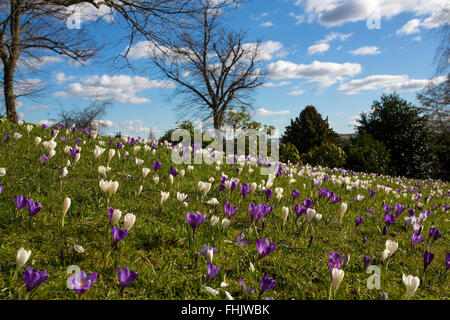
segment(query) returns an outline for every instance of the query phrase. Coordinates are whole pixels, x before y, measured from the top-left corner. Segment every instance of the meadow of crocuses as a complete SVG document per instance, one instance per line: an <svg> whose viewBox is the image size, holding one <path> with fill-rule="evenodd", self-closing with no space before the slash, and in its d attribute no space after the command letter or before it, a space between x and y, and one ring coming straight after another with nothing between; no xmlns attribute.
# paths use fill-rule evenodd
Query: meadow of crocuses
<svg viewBox="0 0 450 320"><path fill-rule="evenodd" d="M171 160L172 145L138 138L111 138L75 127L54 129L27 123L12 124L4 119L0 127L0 299L321 299L449 299L450 293L447 272L450 266L449 223L450 188L448 182L400 178L304 165L286 164L236 156L230 165L224 159L213 164L174 164ZM220 155L193 145L189 152L218 160ZM274 175L260 175L260 167L276 167Z"/></svg>

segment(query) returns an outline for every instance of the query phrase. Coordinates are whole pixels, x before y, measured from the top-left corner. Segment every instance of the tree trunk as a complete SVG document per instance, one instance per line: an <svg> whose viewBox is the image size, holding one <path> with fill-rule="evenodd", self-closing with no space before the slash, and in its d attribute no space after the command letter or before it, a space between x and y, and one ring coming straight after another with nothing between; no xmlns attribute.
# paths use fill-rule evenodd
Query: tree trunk
<svg viewBox="0 0 450 320"><path fill-rule="evenodd" d="M17 116L15 99L14 90L14 86L13 82L14 78L14 71L15 67L12 65L4 65L4 94L6 111L7 115L7 119L14 123L18 123L18 116Z"/></svg>
<svg viewBox="0 0 450 320"><path fill-rule="evenodd" d="M220 113L219 112L215 112L213 116L214 126L214 128L220 130L221 128L222 120L220 116Z"/></svg>

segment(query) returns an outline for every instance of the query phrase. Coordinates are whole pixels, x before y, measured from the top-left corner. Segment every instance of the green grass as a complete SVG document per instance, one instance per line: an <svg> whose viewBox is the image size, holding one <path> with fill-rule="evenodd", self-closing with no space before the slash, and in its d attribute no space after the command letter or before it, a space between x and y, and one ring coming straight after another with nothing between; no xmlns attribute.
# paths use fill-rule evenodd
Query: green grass
<svg viewBox="0 0 450 320"><path fill-rule="evenodd" d="M51 139L51 130L35 126L28 135L25 124L21 126L4 121L0 125L0 167L6 168L6 175L0 178L4 190L0 195L0 299L22 299L26 296L22 268L15 277L17 251L22 247L33 252L25 267L47 270L49 278L31 293L30 299L77 299L77 294L66 286L68 265L76 265L88 273L97 272L98 280L80 299L225 299L223 291L216 297L209 294L203 287L219 288L224 279L230 285L225 288L235 299L257 299L259 291L259 281L266 274L278 282L275 288L261 296L277 299L328 299L330 276L328 268L328 251L350 255L350 263L343 268L345 275L335 299L379 299L381 292L387 292L389 299L406 299L402 274L419 276L421 283L413 299L449 299L449 280L444 278L445 255L449 253L449 211L444 212L443 204L449 205L448 184L437 181L422 181L348 173L352 180L366 181L377 193L371 198L367 189L357 188L347 192L345 185L334 184L328 179L322 184L349 204L341 226L337 224L340 205L318 197L318 189L310 184L314 170L339 177L344 173L305 166L303 175L294 174L295 183L289 184L289 176L285 174L275 178L272 188L284 187L283 197L279 203L274 195L268 202L275 208L267 217L263 231L259 222L257 230L250 222L248 207L250 203L265 203L264 191L258 190L248 195L243 202L239 191L241 183L266 181L268 176L261 176L255 164L253 173L248 173L248 163L239 175L235 167L224 163L217 171L215 165L194 165L193 171L188 171L186 164L174 166L179 170L186 170L184 178L176 177L172 186L169 182L170 154L165 146L158 146L155 156L143 148L134 155L132 146L124 143L120 160L116 154L109 164L111 168L106 180L118 181L120 186L109 202L109 206L136 215L137 219L128 236L109 254L112 240L106 200L99 187L100 176L97 171L98 166L107 164L108 148L115 148L117 138L109 145L109 137L98 136L94 141L81 132L71 133L61 130L56 138L56 155L43 165L39 163L40 154L47 154L41 143ZM411 231L405 227L404 218L411 207L418 211L417 202L425 203L423 209L432 210L421 232L427 241L429 227L434 226L444 234L428 249L436 255L427 270L424 284L423 256L428 241L412 246ZM304 198L314 198L314 209L324 217L318 222L313 218L307 234L303 215L296 224L294 206ZM218 278L206 282L207 261L202 255L195 264L195 254L204 243L218 249L212 262L221 268ZM382 236L384 204L400 203L408 208ZM366 283L369 276L363 268L363 257L371 256L371 263L381 267L381 289L368 290ZM69 173L60 184L59 173L71 156L63 153L65 145L73 146L75 137L80 137L81 159L68 167ZM224 231L219 223L211 228L210 218L214 214L224 219L223 201L239 206L239 211L231 219L231 225ZM17 213L14 195L22 195L42 203L42 211L30 219L27 208ZM116 273L117 266L139 272L138 278L121 295ZM186 213L196 211L207 215L207 221L198 228L193 243L191 230L186 221ZM255 241L264 237L277 244L276 250L259 261ZM379 260L387 239L398 241L399 247L389 262L388 268ZM239 188L233 191L218 191L221 173L240 179ZM198 181L207 181L211 176L216 180L203 202L197 187ZM422 199L412 201L410 192L403 198L402 191L423 182ZM72 202L62 229L61 223L63 200L69 196ZM94 159L93 150L100 140L105 141L106 150L99 159ZM178 204L176 192L187 193L191 200L186 208ZM157 173L160 179L157 185L153 182L152 162L160 160L162 167ZM251 245L240 247L226 241L235 241L242 231ZM389 184L395 189L402 188L398 198L392 193L386 193L376 185ZM242 278L247 286L255 289L255 294L246 296L237 282ZM282 206L289 206L289 218L284 227L281 215ZM161 191L170 191L170 198L161 205ZM144 182L141 173L143 166L152 169ZM216 208L205 202L215 196L220 202ZM73 244L84 246L84 254L75 253ZM302 193L293 203L291 193L294 188ZM364 222L355 229L355 216L363 216ZM141 166L135 165L134 156L144 160ZM12 138L16 131L23 135L17 142ZM39 135L43 141L36 147L33 140ZM366 198L360 202L353 200L358 193ZM436 196L428 202L424 200L431 192ZM3 144L3 136L11 135L11 140ZM130 153L129 160L123 160L125 150ZM139 197L135 194L142 183L143 189ZM67 144L60 140L60 135L68 137ZM373 217L364 214L374 209ZM250 271L250 262L255 266L255 272ZM315 238L308 249L308 244L311 236ZM366 245L361 244L364 237L368 239ZM445 194L439 198L438 189ZM435 211L431 206L441 204ZM298 172L301 168L291 167Z"/></svg>

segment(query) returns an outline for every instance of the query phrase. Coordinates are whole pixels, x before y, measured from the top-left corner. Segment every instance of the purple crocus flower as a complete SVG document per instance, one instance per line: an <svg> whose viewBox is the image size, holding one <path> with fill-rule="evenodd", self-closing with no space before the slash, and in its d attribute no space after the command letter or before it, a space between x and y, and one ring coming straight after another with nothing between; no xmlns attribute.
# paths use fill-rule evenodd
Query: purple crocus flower
<svg viewBox="0 0 450 320"><path fill-rule="evenodd" d="M256 241L256 245L258 253L259 259L260 259L274 251L277 245L274 243L270 243L269 245L269 242L267 238L263 238L262 240L258 239Z"/></svg>
<svg viewBox="0 0 450 320"><path fill-rule="evenodd" d="M247 287L244 281L242 280L244 279L240 279L239 281L239 285L243 287L244 292L247 293ZM256 291L252 288L249 288L248 290L249 294L251 294L255 292Z"/></svg>
<svg viewBox="0 0 450 320"><path fill-rule="evenodd" d="M434 227L431 227L429 231L429 240L432 236L433 238L433 242L438 239L442 236L442 232L441 232Z"/></svg>
<svg viewBox="0 0 450 320"><path fill-rule="evenodd" d="M34 202L33 199L29 199L27 202L28 212L29 210L30 217L32 217L39 213L40 212L42 208L40 203L38 202Z"/></svg>
<svg viewBox="0 0 450 320"><path fill-rule="evenodd" d="M396 216L392 214L386 214L384 215L384 219L386 226L388 226L394 224L396 220Z"/></svg>
<svg viewBox="0 0 450 320"><path fill-rule="evenodd" d="M332 202L335 204L341 201L342 199L342 197L336 196L334 193L331 198Z"/></svg>
<svg viewBox="0 0 450 320"><path fill-rule="evenodd" d="M5 146L7 141L8 142L11 138L11 136L9 135L5 135L4 140L4 144Z"/></svg>
<svg viewBox="0 0 450 320"><path fill-rule="evenodd" d="M295 201L298 196L300 195L300 191L299 191L295 189L292 191L292 192L293 201Z"/></svg>
<svg viewBox="0 0 450 320"><path fill-rule="evenodd" d="M48 279L48 275L46 271L46 270L39 272L37 268L33 270L29 267L27 267L24 273L23 278L24 281L26 286L26 292L30 292L35 288Z"/></svg>
<svg viewBox="0 0 450 320"><path fill-rule="evenodd" d="M376 190L369 190L369 194L371 198L372 197L376 194Z"/></svg>
<svg viewBox="0 0 450 320"><path fill-rule="evenodd" d="M117 274L120 286L121 286L121 293L127 287L137 278L138 274L136 271L131 271L127 268L124 268L121 272L120 265L117 269Z"/></svg>
<svg viewBox="0 0 450 320"><path fill-rule="evenodd" d="M250 187L250 183L247 182L245 183L241 186L240 192L241 190L241 194L243 197L244 200L246 196L247 195L253 190Z"/></svg>
<svg viewBox="0 0 450 320"><path fill-rule="evenodd" d="M251 242L246 240L241 240L245 238L245 236L244 232L241 232L238 236L237 241L233 243L234 245L245 246L251 244Z"/></svg>
<svg viewBox="0 0 450 320"><path fill-rule="evenodd" d="M170 168L170 173L174 178L178 173L178 172L172 165Z"/></svg>
<svg viewBox="0 0 450 320"><path fill-rule="evenodd" d="M76 154L80 152L80 150L76 149L70 148L69 152L71 157L72 157L72 161L73 159L74 161Z"/></svg>
<svg viewBox="0 0 450 320"><path fill-rule="evenodd" d="M209 250L213 250L214 255L215 254L217 253L217 249L213 247L207 246L209 245L204 244L200 250L200 251L197 252L197 255L201 255L206 256L208 251Z"/></svg>
<svg viewBox="0 0 450 320"><path fill-rule="evenodd" d="M82 140L78 137L76 137L74 140L74 144L75 146Z"/></svg>
<svg viewBox="0 0 450 320"><path fill-rule="evenodd" d="M368 265L369 265L371 260L370 256L365 256L364 259L364 269L367 269Z"/></svg>
<svg viewBox="0 0 450 320"><path fill-rule="evenodd" d="M424 256L424 271L425 273L426 269L428 266L432 261L434 257L434 253L427 251L425 251Z"/></svg>
<svg viewBox="0 0 450 320"><path fill-rule="evenodd" d="M122 230L121 227L114 228L112 225L111 230L113 237L114 241L114 245L115 245L120 241L124 239L128 234L129 233L128 230Z"/></svg>
<svg viewBox="0 0 450 320"><path fill-rule="evenodd" d="M424 237L421 235L419 235L415 233L414 232L411 236L413 245L415 245L424 241Z"/></svg>
<svg viewBox="0 0 450 320"><path fill-rule="evenodd" d="M238 183L237 181L233 179L230 186L230 191L232 192L238 187Z"/></svg>
<svg viewBox="0 0 450 320"><path fill-rule="evenodd" d="M17 210L19 211L26 207L28 202L28 200L27 198L20 195L19 196L15 195L15 201Z"/></svg>
<svg viewBox="0 0 450 320"><path fill-rule="evenodd" d="M356 227L362 223L363 222L363 218L362 218L358 216L357 216L355 220L355 227Z"/></svg>
<svg viewBox="0 0 450 320"><path fill-rule="evenodd" d="M193 231L193 238L195 235L195 231L198 227L198 226L206 221L206 215L207 214L203 215L199 212L192 213L189 212L186 214L186 218L188 223L191 227Z"/></svg>
<svg viewBox="0 0 450 320"><path fill-rule="evenodd" d="M362 241L362 244L365 245L367 241L367 239L365 236Z"/></svg>
<svg viewBox="0 0 450 320"><path fill-rule="evenodd" d="M393 211L393 207L386 204L385 206L384 204L384 210L387 215L392 209Z"/></svg>
<svg viewBox="0 0 450 320"><path fill-rule="evenodd" d="M225 189L226 188L224 184L222 182L219 186L219 191L221 191Z"/></svg>
<svg viewBox="0 0 450 320"><path fill-rule="evenodd" d="M40 165L42 165L47 162L49 158L43 154L40 156Z"/></svg>
<svg viewBox="0 0 450 320"><path fill-rule="evenodd" d="M342 261L344 257L343 253L342 255L338 255L340 254L336 252L335 253L329 252L328 257L329 255L329 268L331 279L332 277L332 270L335 268L340 269L341 267L341 261Z"/></svg>
<svg viewBox="0 0 450 320"><path fill-rule="evenodd" d="M415 210L413 209L409 209L409 212L408 210L410 217L415 216Z"/></svg>
<svg viewBox="0 0 450 320"><path fill-rule="evenodd" d="M0 195L3 191L3 184L0 184Z"/></svg>
<svg viewBox="0 0 450 320"><path fill-rule="evenodd" d="M230 219L238 210L237 206L238 205L232 206L225 201L224 204L224 209L225 213L228 217Z"/></svg>
<svg viewBox="0 0 450 320"><path fill-rule="evenodd" d="M73 274L68 278L67 283L69 287L69 288L74 290L80 295L85 292L94 284L97 279L97 273L93 273L87 274L83 271L80 271L80 272Z"/></svg>
<svg viewBox="0 0 450 320"><path fill-rule="evenodd" d="M210 262L209 261L207 268L207 281L211 279L215 279L220 271L220 267L218 267Z"/></svg>
<svg viewBox="0 0 450 320"><path fill-rule="evenodd" d="M398 217L404 210L405 212L406 207L400 204L395 204L396 216Z"/></svg>
<svg viewBox="0 0 450 320"><path fill-rule="evenodd" d="M271 212L272 212L274 207L267 204L260 204L256 205L252 203L249 206L249 213L251 218L251 222L253 222L253 220L256 220L256 222L264 218Z"/></svg>
<svg viewBox="0 0 450 320"><path fill-rule="evenodd" d="M271 278L266 275L261 279L260 284L260 289L259 298L266 292L272 289L276 286L277 282Z"/></svg>
<svg viewBox="0 0 450 320"><path fill-rule="evenodd" d="M307 207L302 206L298 205L295 206L295 210L297 217L297 219L307 211Z"/></svg>
<svg viewBox="0 0 450 320"><path fill-rule="evenodd" d="M41 126L42 130L46 129L48 126L46 124L42 123Z"/></svg>
<svg viewBox="0 0 450 320"><path fill-rule="evenodd" d="M159 162L153 162L153 167L155 174L161 167L161 163Z"/></svg>
<svg viewBox="0 0 450 320"><path fill-rule="evenodd" d="M312 207L314 202L314 200L310 199L303 199L303 206L307 209Z"/></svg>
<svg viewBox="0 0 450 320"><path fill-rule="evenodd" d="M273 190L269 188L269 190L268 188L265 192L265 196L267 200L267 201L271 198L273 194Z"/></svg>

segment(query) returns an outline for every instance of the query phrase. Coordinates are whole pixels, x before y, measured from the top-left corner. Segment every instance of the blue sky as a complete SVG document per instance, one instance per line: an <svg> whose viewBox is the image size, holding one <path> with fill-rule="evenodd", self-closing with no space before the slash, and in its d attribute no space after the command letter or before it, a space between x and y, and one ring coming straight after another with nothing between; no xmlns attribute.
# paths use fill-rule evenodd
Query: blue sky
<svg viewBox="0 0 450 320"><path fill-rule="evenodd" d="M261 39L264 58L261 65L268 73L266 84L256 90L254 102L254 119L265 124L272 124L282 133L292 118L296 117L306 105L314 105L323 116L328 118L333 129L339 133L350 133L354 131L354 123L360 112L369 110L373 101L378 99L382 93L395 91L409 101L417 104L416 93L424 87L433 75L433 56L440 37L436 36L436 29L449 20L442 12L442 8L449 8L449 1L445 0L275 0L255 0L242 6L228 16L226 24L231 28L248 30L248 43ZM113 105L104 119L106 133L122 132L129 135L147 137L150 129L158 135L171 128L178 119L173 109L178 102L165 99L173 89L174 84L162 78L150 69L139 74L125 68L119 70L107 59L125 51L127 45L118 41L123 32L112 21L103 18L98 35L119 44L103 49L100 58L80 66L63 57L45 56L37 67L40 72L34 77L45 82L46 93L36 101L20 100L18 112L21 119L32 122L47 122L56 117L61 107L69 110L74 106L86 106L94 99L112 99ZM133 48L131 62L138 67L148 66L143 54L144 43ZM89 19L96 16L95 8L88 8L81 12ZM367 19L374 22L375 28L368 28ZM443 77L436 77L434 81L443 81Z"/></svg>

